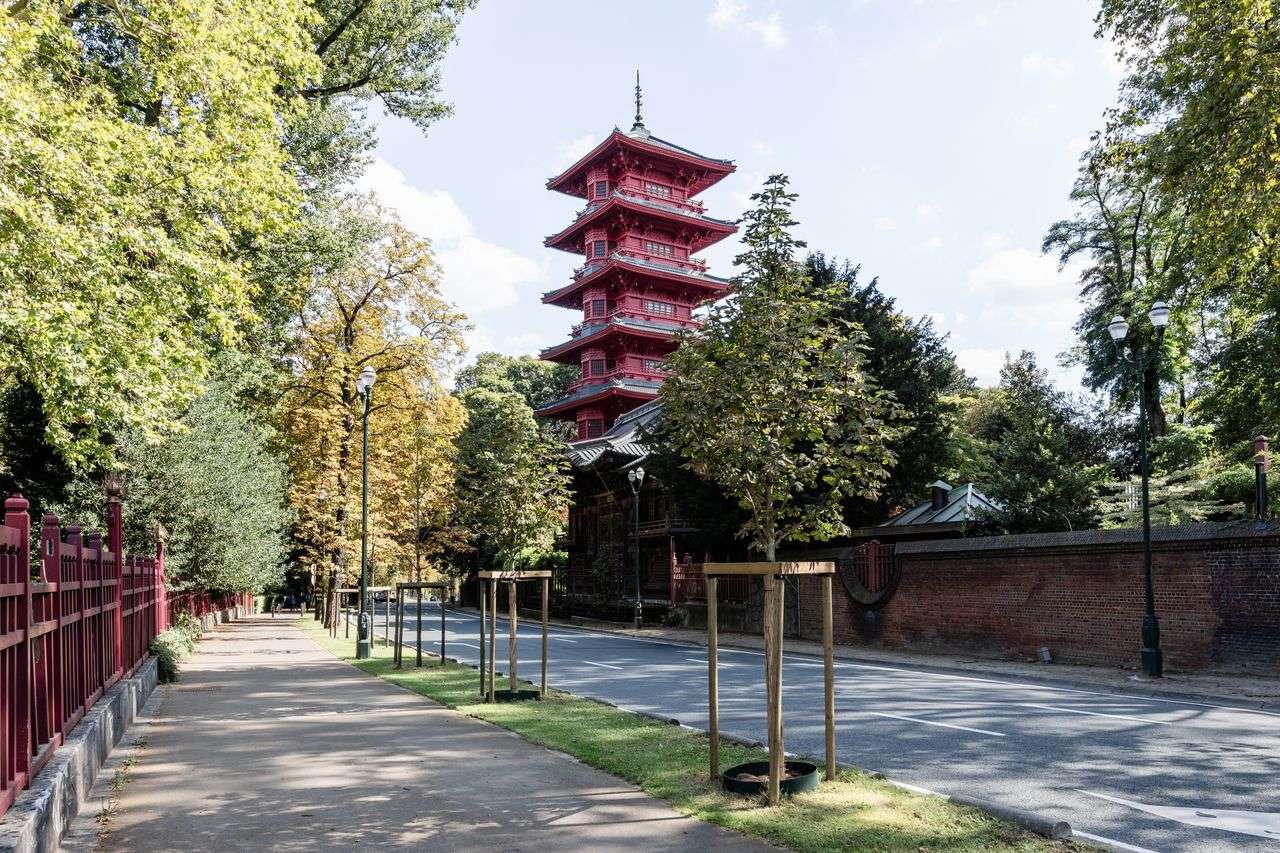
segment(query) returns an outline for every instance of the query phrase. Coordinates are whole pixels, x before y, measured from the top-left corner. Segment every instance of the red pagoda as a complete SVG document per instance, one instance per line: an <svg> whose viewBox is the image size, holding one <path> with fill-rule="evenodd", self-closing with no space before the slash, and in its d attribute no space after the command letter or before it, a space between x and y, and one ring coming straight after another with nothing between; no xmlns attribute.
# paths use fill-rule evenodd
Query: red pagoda
<svg viewBox="0 0 1280 853"><path fill-rule="evenodd" d="M625 133L616 128L605 140L561 174L547 182L547 188L585 199L588 203L569 227L545 240L547 246L586 256L568 285L543 295L543 302L582 312L582 321L572 329L568 340L541 351L542 359L580 366L581 373L566 396L539 409L537 414L576 422L578 440L601 437L618 416L656 397L664 376L664 358L674 349L676 332L699 325L692 315L695 306L726 294L729 281L707 274L706 264L691 255L736 232L734 224L707 216L695 196L736 170L732 161L710 158L653 136L642 123L639 80L637 75L635 124Z"/></svg>

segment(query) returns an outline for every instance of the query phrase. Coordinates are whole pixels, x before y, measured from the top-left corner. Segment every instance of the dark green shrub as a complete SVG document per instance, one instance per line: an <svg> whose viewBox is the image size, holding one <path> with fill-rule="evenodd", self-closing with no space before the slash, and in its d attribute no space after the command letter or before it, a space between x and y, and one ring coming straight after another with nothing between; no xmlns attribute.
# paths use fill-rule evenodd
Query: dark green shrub
<svg viewBox="0 0 1280 853"><path fill-rule="evenodd" d="M194 651L196 641L200 634L200 623L189 614L183 613L177 617L173 626L157 635L150 643L150 652L157 658L158 676L160 682L167 683L177 680L180 662Z"/></svg>

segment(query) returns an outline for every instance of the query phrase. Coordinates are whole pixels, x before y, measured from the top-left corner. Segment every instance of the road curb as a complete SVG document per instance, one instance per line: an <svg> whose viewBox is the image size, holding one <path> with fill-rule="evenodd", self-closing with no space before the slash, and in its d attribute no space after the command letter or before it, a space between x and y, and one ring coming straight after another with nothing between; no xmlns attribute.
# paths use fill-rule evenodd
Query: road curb
<svg viewBox="0 0 1280 853"><path fill-rule="evenodd" d="M1004 806L988 801L963 795L951 795L946 797L950 802L977 809L1007 822L1013 823L1039 835L1055 840L1068 839L1072 837L1072 828L1067 821L1048 817L1034 812Z"/></svg>

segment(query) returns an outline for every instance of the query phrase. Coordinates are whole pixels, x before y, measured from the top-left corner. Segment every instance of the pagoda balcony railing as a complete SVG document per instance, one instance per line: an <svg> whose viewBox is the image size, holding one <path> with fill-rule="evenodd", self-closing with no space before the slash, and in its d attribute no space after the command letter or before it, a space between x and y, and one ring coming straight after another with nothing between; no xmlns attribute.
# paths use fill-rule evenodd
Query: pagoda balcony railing
<svg viewBox="0 0 1280 853"><path fill-rule="evenodd" d="M693 200L680 200L645 191L632 188L614 190L615 195L634 198L640 201L667 207L678 212L692 212L700 214L705 213L705 207L701 201Z"/></svg>
<svg viewBox="0 0 1280 853"><path fill-rule="evenodd" d="M694 529L686 520L674 517L664 517L645 521L640 523L638 530L640 537L672 534L670 533L688 532Z"/></svg>
<svg viewBox="0 0 1280 853"><path fill-rule="evenodd" d="M620 309L615 309L602 317L589 319L577 324L571 328L570 337L575 338L580 336L593 326L599 326L615 318L629 318L641 320L657 320L674 329L695 329L701 325L699 321L691 319L680 319L665 315L649 314L632 310Z"/></svg>
<svg viewBox="0 0 1280 853"><path fill-rule="evenodd" d="M683 215L702 216L705 212L705 207L701 201L682 201L643 191L632 189L615 189L610 192L609 197L617 197L631 200L650 206L664 208ZM593 199L583 208L575 213L575 221L606 203L607 199Z"/></svg>
<svg viewBox="0 0 1280 853"><path fill-rule="evenodd" d="M675 259L624 249L617 249L610 254L610 259L622 259L641 262L646 265L686 273L705 273L709 267L705 261L698 259ZM573 275L574 280L578 280L595 272L603 266L604 262L598 259L594 259L574 270Z"/></svg>
<svg viewBox="0 0 1280 853"><path fill-rule="evenodd" d="M567 396L573 394L585 386L607 383L615 380L630 379L652 382L661 382L665 380L667 374L662 371L651 371L617 368L612 371L577 379L568 386Z"/></svg>

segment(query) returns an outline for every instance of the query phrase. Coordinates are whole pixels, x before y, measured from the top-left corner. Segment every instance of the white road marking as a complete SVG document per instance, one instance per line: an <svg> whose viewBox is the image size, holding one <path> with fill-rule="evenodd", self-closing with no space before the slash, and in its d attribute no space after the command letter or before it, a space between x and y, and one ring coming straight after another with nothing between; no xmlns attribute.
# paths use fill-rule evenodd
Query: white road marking
<svg viewBox="0 0 1280 853"><path fill-rule="evenodd" d="M1132 853L1159 853L1157 851L1146 848L1133 845L1103 836L1093 834L1073 828L1072 833L1073 838L1078 837L1092 841Z"/></svg>
<svg viewBox="0 0 1280 853"><path fill-rule="evenodd" d="M718 661L717 664L718 668L727 668L737 666L737 664L728 663L723 661ZM686 658L688 661L704 665L708 665L708 661L706 659Z"/></svg>
<svg viewBox="0 0 1280 853"><path fill-rule="evenodd" d="M872 711L865 711L868 713L877 716L925 724L935 726L967 731L994 736L1005 737L1006 735L1002 733L981 729L912 717Z"/></svg>
<svg viewBox="0 0 1280 853"><path fill-rule="evenodd" d="M581 662L591 665L616 670L622 670L623 667L588 660L584 660Z"/></svg>
<svg viewBox="0 0 1280 853"><path fill-rule="evenodd" d="M1029 703L1019 703L1021 707L1026 707L1084 715L1112 718L1154 724L1171 725L1173 721L1166 721L1127 715L1098 712L1045 704Z"/></svg>
<svg viewBox="0 0 1280 853"><path fill-rule="evenodd" d="M1260 812L1236 810L1150 805L1090 791L1077 789L1079 793L1127 806L1140 811L1188 825L1211 828L1280 841L1280 812Z"/></svg>
<svg viewBox="0 0 1280 853"><path fill-rule="evenodd" d="M1013 688L1025 688L1081 695L1100 696L1131 701L1156 702L1193 707L1203 707L1280 718L1280 712L1187 700L1061 687L1043 683L1008 681L982 677L933 672L927 669L913 669L902 667L853 663L848 661L839 661L835 665L841 668L865 669L900 673L917 677L926 676ZM599 632L588 629L561 625L560 629L573 631L582 635L699 650L705 649L705 645L693 643ZM763 652L734 648L721 648L720 654L744 654L763 656ZM480 616L451 609L448 613L478 620ZM812 658L816 655L784 654L784 663L795 657Z"/></svg>
<svg viewBox="0 0 1280 853"><path fill-rule="evenodd" d="M468 647L474 649L479 650L479 646L464 642L453 640L454 641L449 641L448 645L458 645Z"/></svg>

